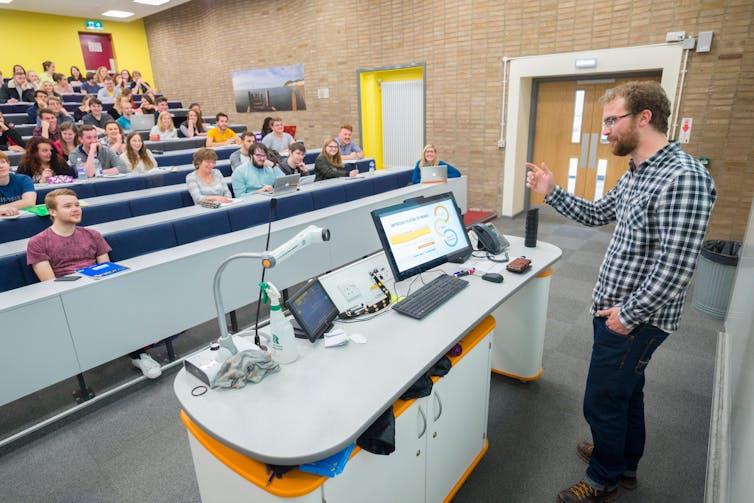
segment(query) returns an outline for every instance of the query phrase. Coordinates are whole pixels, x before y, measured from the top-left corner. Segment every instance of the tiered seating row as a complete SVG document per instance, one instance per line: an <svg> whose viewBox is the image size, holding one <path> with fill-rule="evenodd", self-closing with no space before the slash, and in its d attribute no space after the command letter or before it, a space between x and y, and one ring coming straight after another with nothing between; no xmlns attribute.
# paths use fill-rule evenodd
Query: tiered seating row
<svg viewBox="0 0 754 503"><path fill-rule="evenodd" d="M247 204L232 205L216 210L209 210L187 218L103 234L113 249L110 259L117 261L255 226L267 221L269 214L269 202L264 200ZM297 193L293 195L279 198L272 219L278 220L400 188L408 184L411 174L411 170L382 173L378 176L332 184L323 184L322 188ZM26 263L26 252L0 256L0 292L10 290L35 283L37 279L32 270ZM108 215L121 213L120 218L128 218L137 214L147 214L178 202L178 198L185 202L184 193L174 193L144 201L140 201L133 204L129 201L114 203L107 210ZM91 210L84 209L84 216Z"/></svg>

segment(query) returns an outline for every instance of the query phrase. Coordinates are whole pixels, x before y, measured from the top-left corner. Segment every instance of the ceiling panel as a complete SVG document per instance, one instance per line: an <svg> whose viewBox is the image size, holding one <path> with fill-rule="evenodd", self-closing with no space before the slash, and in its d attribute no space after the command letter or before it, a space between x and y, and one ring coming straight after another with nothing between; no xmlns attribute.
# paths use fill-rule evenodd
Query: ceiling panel
<svg viewBox="0 0 754 503"><path fill-rule="evenodd" d="M9 4L0 4L0 9L16 10L74 17L111 22L131 22L190 1L191 0L170 0L166 3L156 6L137 3L132 0L14 0ZM132 11L135 15L124 19L117 19L100 15L108 10Z"/></svg>

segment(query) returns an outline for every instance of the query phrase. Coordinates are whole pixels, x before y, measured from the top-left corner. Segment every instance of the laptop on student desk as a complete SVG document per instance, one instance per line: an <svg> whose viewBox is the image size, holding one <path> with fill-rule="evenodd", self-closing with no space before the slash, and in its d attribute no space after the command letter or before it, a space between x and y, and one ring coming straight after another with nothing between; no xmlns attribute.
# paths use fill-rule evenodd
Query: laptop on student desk
<svg viewBox="0 0 754 503"><path fill-rule="evenodd" d="M300 174L295 174L283 176L276 179L271 192L266 192L263 194L275 197L295 192L298 190Z"/></svg>
<svg viewBox="0 0 754 503"><path fill-rule="evenodd" d="M425 166L420 168L420 183L424 184L431 183L442 183L447 182L447 166L442 164L435 166Z"/></svg>
<svg viewBox="0 0 754 503"><path fill-rule="evenodd" d="M135 131L150 130L155 124L155 119L153 114L149 113L150 114L136 114L132 115L131 120L131 129Z"/></svg>
<svg viewBox="0 0 754 503"><path fill-rule="evenodd" d="M316 176L317 175L305 175L300 178L299 182L300 186L308 185L309 184L314 183Z"/></svg>

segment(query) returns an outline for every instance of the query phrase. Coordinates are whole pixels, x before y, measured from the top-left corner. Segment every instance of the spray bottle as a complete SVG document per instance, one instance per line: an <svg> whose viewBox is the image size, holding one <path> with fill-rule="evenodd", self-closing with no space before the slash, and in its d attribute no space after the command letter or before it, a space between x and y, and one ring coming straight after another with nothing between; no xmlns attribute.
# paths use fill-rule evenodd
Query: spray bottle
<svg viewBox="0 0 754 503"><path fill-rule="evenodd" d="M292 325L283 314L280 304L280 293L272 283L266 282L260 282L259 284L262 290L262 303L270 302L270 321L272 357L278 364L286 364L295 361L298 357L298 353Z"/></svg>

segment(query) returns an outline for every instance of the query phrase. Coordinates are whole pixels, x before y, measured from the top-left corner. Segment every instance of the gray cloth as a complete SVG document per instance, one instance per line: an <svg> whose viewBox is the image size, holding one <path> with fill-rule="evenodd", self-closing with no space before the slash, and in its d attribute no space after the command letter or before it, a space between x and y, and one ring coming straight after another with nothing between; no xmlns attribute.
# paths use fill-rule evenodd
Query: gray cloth
<svg viewBox="0 0 754 503"><path fill-rule="evenodd" d="M280 370L279 364L273 361L268 353L256 350L246 350L237 353L223 363L215 379L213 387L232 388L241 388L245 386L247 382L258 383L269 373L274 373Z"/></svg>

